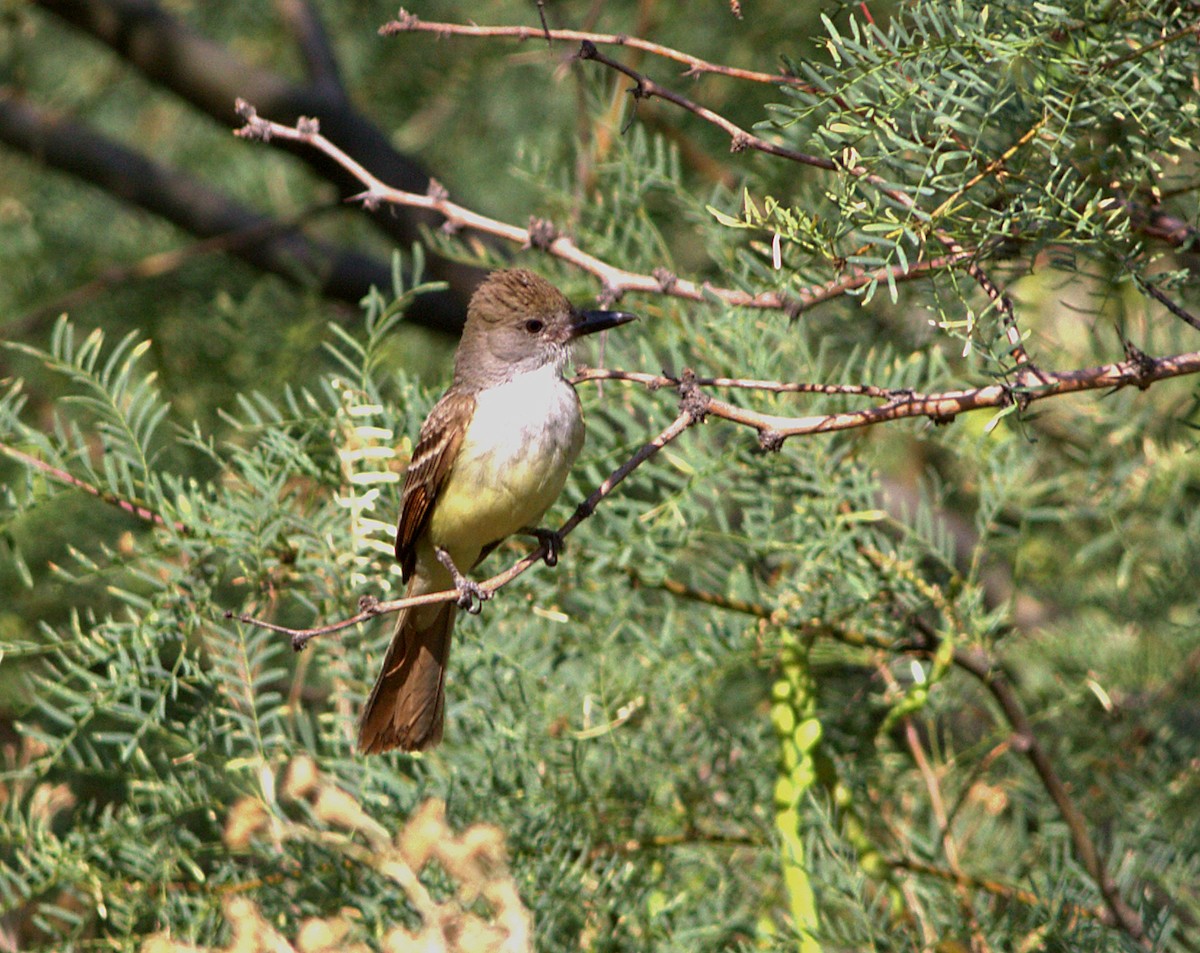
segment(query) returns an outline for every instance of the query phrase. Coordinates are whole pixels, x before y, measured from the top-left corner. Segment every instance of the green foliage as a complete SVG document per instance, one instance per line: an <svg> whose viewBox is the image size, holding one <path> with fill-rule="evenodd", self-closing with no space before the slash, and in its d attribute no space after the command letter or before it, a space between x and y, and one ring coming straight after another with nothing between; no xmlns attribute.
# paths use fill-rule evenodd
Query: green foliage
<svg viewBox="0 0 1200 953"><path fill-rule="evenodd" d="M350 941L381 945L392 928L421 920L409 894L355 849L378 846L367 820L348 828L287 791L286 775L306 755L385 832L399 831L428 798L444 799L454 826L498 825L540 950L949 949L1138 950L1130 931L1115 927L1069 826L988 680L955 662L966 649L994 659L1155 949L1195 950L1187 929L1200 917L1200 788L1194 767L1200 649L1195 387L1184 380L962 417L946 427L919 420L787 441L777 454L761 451L751 431L710 416L638 470L575 532L559 568L530 571L458 627L448 680L447 741L432 755L363 758L354 751L354 723L391 630L387 620L319 638L297 656L284 635L237 620L241 613L298 628L350 616L361 597L398 594L388 535L410 446L439 389L412 374L431 360L402 313L429 285L400 286L369 296L357 322L277 324L273 287L230 276L212 337L174 354L195 325L87 332L76 318L8 349L30 382L7 381L0 402L0 446L9 450L0 507L0 689L10 718L0 782L0 915L30 949L136 948L151 934L211 946L225 941L230 895L245 895L283 937L296 937L305 919L347 916ZM667 138L634 126L580 146L570 114L604 115L620 87L586 72L577 103L562 95L542 129L509 84L529 79L497 52L459 66L442 44L402 82L442 64L442 101L401 137L417 144L465 99L506 101L467 141L448 135L430 146L490 187L522 181L490 206L554 220L591 253L636 273L662 268L723 287L794 294L855 267L893 272L799 318L650 295L625 303L644 320L609 336L603 360L612 367L934 392L1005 380L1014 363L999 307L961 270L903 282L903 269L960 245L976 249L1016 302L1027 345L1040 367L1069 369L1120 358L1125 340L1154 355L1194 349L1192 329L1147 307L1141 289L1157 286L1194 311L1198 296L1186 255L1148 239L1135 211L1172 193L1168 212L1195 222L1194 35L1177 39L1183 7L965 3L908 5L873 25L850 11L786 35L786 63L813 88L782 86L731 105L712 76L689 92L791 148L837 159L836 171L735 156L715 185ZM582 383L589 443L550 522L554 524L679 411L672 391ZM755 412L791 416L857 410L860 396L720 392ZM721 28L670 22L662 39L723 60ZM531 252L520 257L582 300L593 287L561 263ZM488 266L507 259L460 236L429 234L432 247ZM210 362L235 385L192 390L179 368ZM437 897L451 896L453 875L431 867L422 879ZM497 571L526 550L514 540L482 567ZM257 818L254 837L231 833L246 809ZM368 71L379 54L354 48L352 69ZM729 41L738 52L766 41L750 31ZM745 4L749 31L769 17Z"/></svg>

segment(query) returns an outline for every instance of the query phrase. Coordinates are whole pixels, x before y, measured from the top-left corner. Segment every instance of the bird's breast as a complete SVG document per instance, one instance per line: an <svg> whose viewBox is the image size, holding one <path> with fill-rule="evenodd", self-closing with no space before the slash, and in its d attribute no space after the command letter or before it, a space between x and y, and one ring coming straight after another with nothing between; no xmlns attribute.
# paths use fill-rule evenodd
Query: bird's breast
<svg viewBox="0 0 1200 953"><path fill-rule="evenodd" d="M570 469L584 442L584 428L577 394L552 365L477 393L475 412L431 516L430 539L449 550L458 564L472 565L483 545L505 538L522 528L535 526L561 492Z"/></svg>

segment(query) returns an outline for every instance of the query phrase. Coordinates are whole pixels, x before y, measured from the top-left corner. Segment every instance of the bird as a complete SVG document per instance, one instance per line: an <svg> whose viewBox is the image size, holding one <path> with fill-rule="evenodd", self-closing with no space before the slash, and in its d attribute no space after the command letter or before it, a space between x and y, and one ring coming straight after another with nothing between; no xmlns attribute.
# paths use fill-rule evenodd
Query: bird
<svg viewBox="0 0 1200 953"><path fill-rule="evenodd" d="M579 397L564 376L572 341L634 321L636 316L624 311L576 309L555 285L530 270L516 268L493 271L473 293L455 358L453 380L422 425L404 480L395 549L408 596L457 589L458 600L399 610L383 665L360 717L358 742L361 752L422 751L436 746L443 736L445 679L454 621L459 607L475 611L490 594L464 576L506 538L523 531L546 541L546 561L553 565L561 539L536 525L560 493L585 440L585 430Z"/></svg>

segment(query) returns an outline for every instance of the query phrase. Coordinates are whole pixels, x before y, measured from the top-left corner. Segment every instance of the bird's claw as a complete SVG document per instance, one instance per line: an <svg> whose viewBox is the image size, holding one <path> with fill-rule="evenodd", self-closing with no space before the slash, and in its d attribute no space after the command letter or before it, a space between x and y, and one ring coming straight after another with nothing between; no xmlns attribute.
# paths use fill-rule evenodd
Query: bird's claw
<svg viewBox="0 0 1200 953"><path fill-rule="evenodd" d="M464 577L456 581L456 585L459 595L457 601L458 607L473 615L480 614L483 602L490 600L494 594L473 581Z"/></svg>
<svg viewBox="0 0 1200 953"><path fill-rule="evenodd" d="M451 573L458 596L456 603L460 609L464 610L470 614L477 615L481 612L483 602L490 600L494 593L466 577L460 572L447 551L441 547L435 547L435 554L439 562Z"/></svg>
<svg viewBox="0 0 1200 953"><path fill-rule="evenodd" d="M527 530L528 534L536 537L545 549L543 558L546 565L552 567L556 566L560 555L565 550L565 540L560 532L545 528L533 528Z"/></svg>

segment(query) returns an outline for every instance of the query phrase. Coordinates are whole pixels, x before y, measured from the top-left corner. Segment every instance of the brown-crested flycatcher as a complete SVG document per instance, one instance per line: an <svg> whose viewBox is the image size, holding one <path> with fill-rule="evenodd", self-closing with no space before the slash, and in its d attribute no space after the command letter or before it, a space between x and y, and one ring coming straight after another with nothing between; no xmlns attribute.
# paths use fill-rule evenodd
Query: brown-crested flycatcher
<svg viewBox="0 0 1200 953"><path fill-rule="evenodd" d="M389 650L360 720L359 746L367 754L391 749L420 750L435 746L442 737L445 675L456 609L486 596L461 573L472 569L501 541L520 530L531 531L560 493L585 439L579 397L562 375L573 339L635 320L625 312L576 310L552 284L527 270L503 270L492 273L474 293L455 359L453 383L425 419L405 478L395 549L409 596L456 588L460 600L400 610Z"/></svg>

